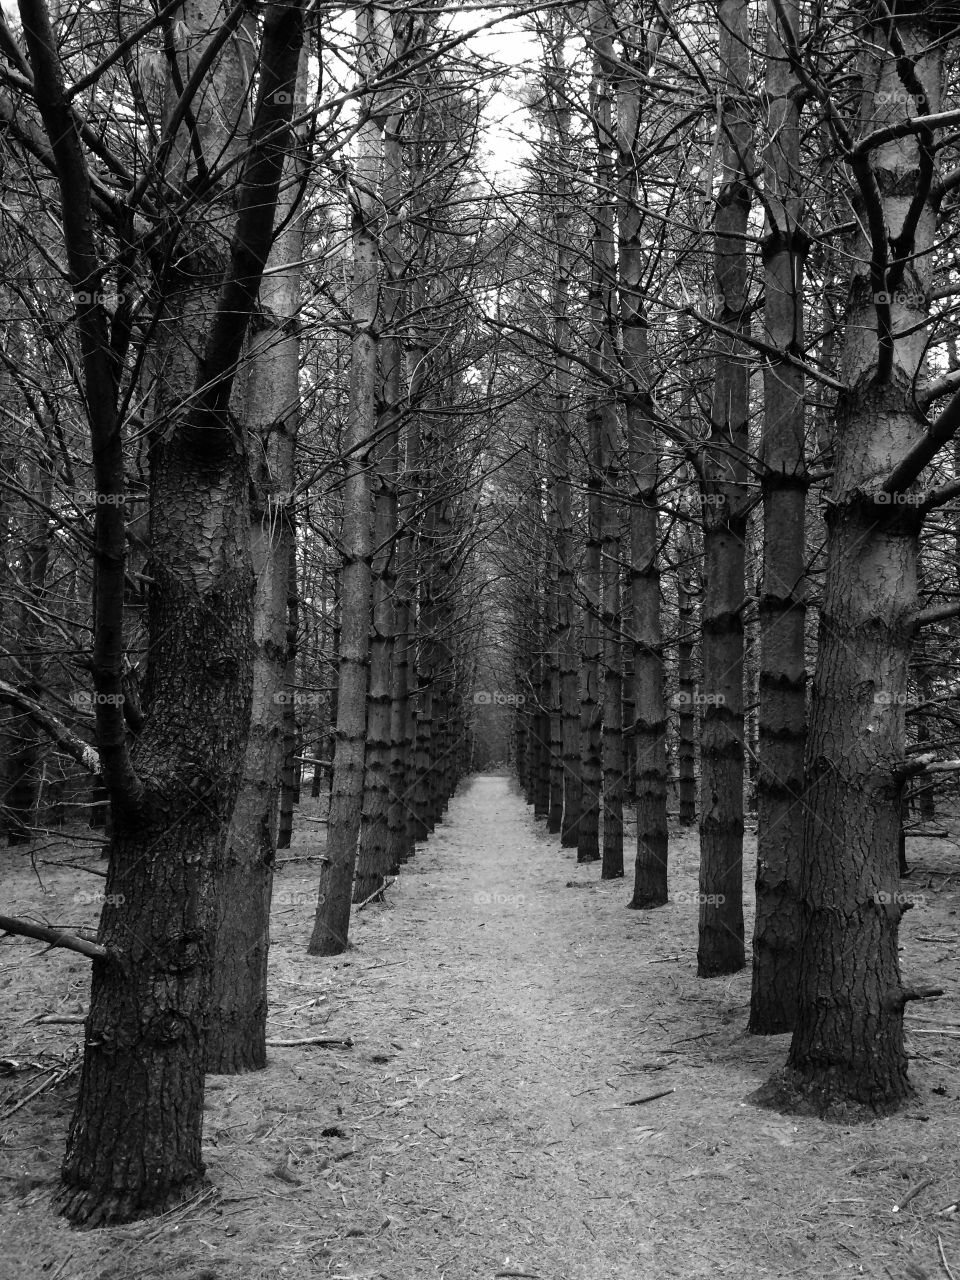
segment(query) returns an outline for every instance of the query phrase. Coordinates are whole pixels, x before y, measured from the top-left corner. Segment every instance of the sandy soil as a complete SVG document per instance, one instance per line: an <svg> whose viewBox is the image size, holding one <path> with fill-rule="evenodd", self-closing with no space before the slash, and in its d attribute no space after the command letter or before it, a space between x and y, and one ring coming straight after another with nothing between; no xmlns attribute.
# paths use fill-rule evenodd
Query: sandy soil
<svg viewBox="0 0 960 1280"><path fill-rule="evenodd" d="M8 1109L55 1074L32 1068L0 1081L0 1275L5 1280L271 1280L282 1277L483 1280L516 1275L548 1280L618 1280L885 1277L960 1277L960 1215L937 1212L960 1198L960 984L957 972L960 877L956 841L910 840L911 890L922 900L903 920L903 967L909 982L945 986L945 998L909 1008L915 1100L897 1116L854 1127L776 1116L744 1100L785 1058L788 1040L744 1034L750 974L706 982L696 979L696 837L674 832L673 903L656 913L629 912L624 882L601 883L535 821L508 779L483 775L464 784L440 827L388 893L388 904L370 906L355 919L352 951L336 962L306 957L317 865L291 861L277 878L271 970L272 1038L352 1037L353 1048L275 1048L263 1074L210 1078L205 1139L210 1186L175 1213L130 1227L79 1233L66 1227L49 1208L76 1082L68 1067L81 1037L78 1025L37 1023L38 1015L82 1013L88 978L81 958L53 953L38 961L39 945L8 938L0 949L3 1015L0 1057L69 1072L11 1115ZM97 884L78 870L30 861L14 850L3 852L7 910L75 925L94 921L97 909L81 901ZM315 854L324 830L305 805L292 855ZM933 1179L900 1213L893 1210L908 1189ZM93 858L58 845L53 860Z"/></svg>

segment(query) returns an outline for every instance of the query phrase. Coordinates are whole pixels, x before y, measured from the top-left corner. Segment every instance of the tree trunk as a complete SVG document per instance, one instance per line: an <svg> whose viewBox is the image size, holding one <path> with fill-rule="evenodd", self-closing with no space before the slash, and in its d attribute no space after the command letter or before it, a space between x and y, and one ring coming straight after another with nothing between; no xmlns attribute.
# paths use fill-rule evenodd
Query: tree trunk
<svg viewBox="0 0 960 1280"><path fill-rule="evenodd" d="M643 243L645 211L638 186L637 151L641 146L642 77L657 49L657 35L649 31L645 48L637 49L637 38L629 28L622 31L626 59L636 66L636 73L623 72L617 82L617 151L619 258L619 302L626 384L623 393L626 424L629 474L630 598L630 637L633 675L631 736L636 778L637 846L631 908L653 908L667 903L668 842L665 674L664 670L657 516L658 450L652 402L647 318L643 293L647 264Z"/></svg>
<svg viewBox="0 0 960 1280"><path fill-rule="evenodd" d="M366 775L357 869L353 893L353 903L363 902L383 884L390 870L389 821L393 759L393 731L403 732L393 720L393 680L395 672L399 457L400 447L401 352L398 331L402 318L402 265L398 213L402 200L399 119L392 115L385 124L383 151L383 203L387 221L380 245L386 271L381 293L380 346L381 390L374 473L376 485L374 500L374 553L372 565L372 633L368 696Z"/></svg>
<svg viewBox="0 0 960 1280"><path fill-rule="evenodd" d="M880 1112L896 1108L910 1092L903 1038L903 1006L911 994L900 983L897 930L903 910L898 874L899 806L905 755L904 710L916 605L918 537L922 520L911 486L936 448L937 438L915 408L914 391L928 341L926 317L936 217L928 189L933 170L930 134L894 132L856 160L856 233L849 252L852 274L845 330L842 380L850 390L838 397L834 479L827 514L827 558L806 757L804 860L801 883L801 941L796 1018L786 1077L773 1095L779 1103L846 1115L859 1103ZM914 16L871 27L862 49L863 134L939 110L944 51L936 30Z"/></svg>
<svg viewBox="0 0 960 1280"><path fill-rule="evenodd" d="M378 243L381 210L381 163L385 120L373 101L361 105L367 116L358 133L356 175L352 197L353 272L350 413L344 441L345 459L341 627L336 748L326 850L322 866L317 910L309 954L329 956L342 953L348 945L351 899L363 805L367 693L371 615L371 558L372 547L369 460L377 423L377 339L375 332L378 311L380 259ZM389 13L371 6L356 12L360 83L376 74L392 41Z"/></svg>
<svg viewBox="0 0 960 1280"><path fill-rule="evenodd" d="M93 1226L152 1213L195 1186L203 1175L201 1143L207 1014L217 889L227 827L238 785L250 715L253 583L249 554L248 467L244 436L234 428L229 408L234 376L270 244L302 34L302 13L298 4L271 5L264 19L258 100L238 198L214 202L204 210L206 240L192 246L194 272L181 277L168 312L162 392L151 441L151 585L144 727L129 750L120 703L98 702L98 747L114 810L114 830L99 939L109 954L94 961L82 1073L63 1169L63 1209L72 1220ZM102 303L102 276L91 235L89 178L66 105L53 34L42 6L23 0L24 24L45 128L59 161L64 225L75 284L85 292L76 302L99 493L112 497L123 492L122 448ZM123 504L98 502L94 674L98 695L107 700L122 686ZM181 129L167 179L188 178L196 146L208 161L234 137L248 87L235 42L225 44L194 110L189 140ZM179 72L220 22L218 5L194 7L189 25L177 23Z"/></svg>
<svg viewBox="0 0 960 1280"><path fill-rule="evenodd" d="M744 347L733 338L716 335L717 355L709 439L703 449L701 488L704 517L704 570L701 735L700 890L698 976L709 977L739 971L745 964L742 893L743 792L743 641L745 493L749 380ZM715 269L725 328L747 330L748 279L746 241L750 203L751 126L747 101L749 73L749 14L745 0L721 0L719 7L719 68L723 91L721 123L723 174L715 215Z"/></svg>
<svg viewBox="0 0 960 1280"><path fill-rule="evenodd" d="M757 868L750 1031L774 1035L793 1028L799 943L799 886L803 817L806 674L805 669L805 514L806 492L804 379L802 369L783 358L771 358L764 367L764 420L761 447L763 507L763 565L759 609L760 634ZM769 138L765 154L764 339L785 356L803 357L803 266L807 243L800 224L800 149L798 84L784 49L776 0L768 0L766 90ZM795 0L782 0L782 17L797 31L799 11Z"/></svg>
<svg viewBox="0 0 960 1280"><path fill-rule="evenodd" d="M299 341L295 326L299 303L305 221L295 208L296 188L292 187L279 201L277 221L286 227L274 243L259 297L259 323L250 335L243 377L243 406L247 429L258 443L252 468L250 539L255 588L253 628L253 697L250 726L239 791L231 820L219 897L208 1035L208 1072L231 1073L262 1069L266 1064L267 978L270 907L277 840L278 797L284 746L284 685L297 635L289 631L288 603L296 569L295 536L291 504L299 410ZM308 57L302 52L297 82L297 100L306 98ZM291 182L306 159L292 152L285 176Z"/></svg>
<svg viewBox="0 0 960 1280"><path fill-rule="evenodd" d="M696 711L694 699L696 688L693 666L694 632L692 589L689 566L681 565L677 573L678 623L678 746L677 750L679 803L679 821L681 826L689 827L696 823Z"/></svg>

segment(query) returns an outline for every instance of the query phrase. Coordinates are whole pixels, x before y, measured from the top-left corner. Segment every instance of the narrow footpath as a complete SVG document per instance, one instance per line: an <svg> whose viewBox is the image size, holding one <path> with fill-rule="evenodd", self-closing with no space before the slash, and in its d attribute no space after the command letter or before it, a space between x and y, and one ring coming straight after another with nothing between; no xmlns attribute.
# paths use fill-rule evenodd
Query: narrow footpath
<svg viewBox="0 0 960 1280"><path fill-rule="evenodd" d="M291 861L277 877L271 969L272 1039L350 1038L353 1046L274 1046L266 1073L210 1079L206 1137L210 1192L167 1220L101 1233L96 1254L79 1238L77 1280L273 1280L280 1277L335 1277L339 1280L492 1280L502 1276L550 1280L685 1280L940 1276L936 1234L960 1275L960 1227L935 1213L960 1191L957 1041L925 1042L912 1070L918 1101L892 1119L850 1128L760 1111L745 1099L785 1059L789 1038L745 1035L750 972L707 983L696 979L696 836L674 832L670 906L654 912L629 912L626 882L599 882L599 864L584 867L538 824L508 777L484 776L465 781L441 824L386 895L354 918L352 950L333 962L306 957L317 864ZM892 1206L925 1176L936 1182L898 1215ZM924 972L950 984L949 1008L956 1009L956 965ZM317 825L300 834L293 856L315 849ZM928 914L920 932L956 929ZM30 1198L31 1221L50 1211Z"/></svg>

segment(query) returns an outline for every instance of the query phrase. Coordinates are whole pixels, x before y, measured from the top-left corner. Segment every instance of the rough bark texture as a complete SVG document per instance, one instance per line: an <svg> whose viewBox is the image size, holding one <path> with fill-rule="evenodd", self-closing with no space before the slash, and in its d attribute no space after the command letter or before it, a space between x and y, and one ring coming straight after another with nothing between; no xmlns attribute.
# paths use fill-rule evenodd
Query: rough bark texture
<svg viewBox="0 0 960 1280"><path fill-rule="evenodd" d="M359 851L352 901L362 903L382 885L390 871L389 824L393 762L393 731L402 736L401 726L393 718L397 612L396 608L399 456L402 443L400 428L401 352L398 329L402 321L403 270L398 211L402 200L399 119L391 115L384 127L382 197L387 222L380 239L385 275L381 291L380 383L375 467L373 584L371 658L368 694L366 770Z"/></svg>
<svg viewBox="0 0 960 1280"><path fill-rule="evenodd" d="M253 630L253 685L251 718L239 792L231 820L219 896L208 1036L208 1072L231 1073L261 1069L266 1065L267 970L270 907L277 838L278 797L284 746L284 705L292 700L294 689L284 688L297 633L290 634L288 603L296 566L291 496L294 485L294 454L299 415L299 341L296 328L304 231L302 217L294 211L297 188L291 185L279 202L277 221L286 227L271 249L269 268L260 289L258 323L252 329L243 377L243 409L246 428L257 441L251 468L250 544L255 586ZM286 180L293 180L305 158L293 151L287 165ZM301 54L297 98L306 96L307 57Z"/></svg>
<svg viewBox="0 0 960 1280"><path fill-rule="evenodd" d="M734 339L718 335L710 436L703 453L704 593L702 612L701 804L700 837L701 852L698 975L708 977L735 972L745 964L742 897L743 779L743 632L745 493L749 379L743 346ZM746 242L751 190L746 176L750 165L751 129L747 99L749 73L749 14L744 0L721 0L719 7L719 62L724 94L721 119L723 171L715 218L715 270L724 326L735 331L745 328L748 284Z"/></svg>
<svg viewBox="0 0 960 1280"><path fill-rule="evenodd" d="M348 945L351 898L361 821L365 769L366 703L369 669L371 610L371 571L370 452L376 428L378 379L376 325L379 297L380 173L385 119L376 113L376 102L362 104L368 116L360 129L352 201L353 268L350 409L344 440L345 459L342 587L337 734L326 853L322 866L316 916L309 948L310 955L339 955ZM390 16L385 10L371 7L357 11L357 32L360 80L376 75L391 41Z"/></svg>
<svg viewBox="0 0 960 1280"><path fill-rule="evenodd" d="M617 83L617 155L620 319L626 384L623 393L627 435L630 559L629 637L632 649L632 713L631 736L636 782L637 841L631 908L659 907L667 902L668 840L665 676L663 662L657 508L658 452L651 399L647 319L643 295L647 256L643 246L644 212L637 157L641 144L642 75L656 47L654 33L648 33L646 46L640 50L630 26L621 31L627 61L636 67L636 74L622 73Z"/></svg>
<svg viewBox="0 0 960 1280"><path fill-rule="evenodd" d="M928 338L924 327L936 221L928 190L933 171L928 135L922 131L884 140L856 162L858 229L849 249L852 266L841 379L852 390L840 396L837 411L834 476L827 516L827 562L808 735L801 910L802 929L796 1020L781 1103L843 1113L852 1103L883 1111L895 1108L909 1093L903 1034L904 992L898 966L898 928L904 906L899 894L898 855L900 776L905 747L904 708L916 602L919 517L909 489L924 460L901 466L926 430L911 397ZM918 99L931 115L939 110L943 69L935 32L913 17L872 28L863 44L862 133L903 120Z"/></svg>
<svg viewBox="0 0 960 1280"><path fill-rule="evenodd" d="M756 906L749 1030L772 1035L793 1029L799 941L799 887L803 816L803 758L805 738L805 510L806 494L804 377L801 367L772 357L764 367L764 419L761 449L763 508L763 560L759 610L760 638ZM801 226L799 104L797 80L785 52L776 5L770 0L768 8L766 80L768 141L765 154L764 339L786 356L803 356L803 267L806 245ZM795 31L798 27L798 5L784 0L781 13Z"/></svg>
<svg viewBox="0 0 960 1280"><path fill-rule="evenodd" d="M204 214L210 238L195 246L189 290L176 281L165 325L167 335L151 454L149 657L142 732L129 750L118 703L98 717L98 747L113 806L114 830L99 938L110 958L95 961L79 1091L63 1167L63 1209L74 1221L96 1225L153 1212L192 1189L202 1177L201 1138L208 1001L217 887L229 817L236 794L250 714L253 580L249 556L248 468L244 438L229 413L234 376L270 243L302 31L299 5L271 6L265 16L258 100L238 199L214 202ZM63 222L75 273L98 286L94 252L76 205L90 190L64 117L51 36L36 5L23 4L49 137L63 153ZM190 140L168 119L175 141L168 180L185 179L195 147L220 151L237 120L248 87L235 44L218 59L194 108ZM98 536L97 638L94 665L98 693L121 688L123 527L116 531L109 520ZM122 495L122 435L101 439L112 392L97 364L98 303L78 303L98 489ZM216 4L191 4L176 58L193 58L222 18ZM122 595L115 616L109 611L116 586ZM114 561L104 554L118 532Z"/></svg>
<svg viewBox="0 0 960 1280"><path fill-rule="evenodd" d="M693 666L694 630L692 587L688 568L681 566L677 576L678 622L679 629L678 650L678 742L677 750L679 801L679 821L681 826L693 826L696 821L696 712L694 700L696 685Z"/></svg>

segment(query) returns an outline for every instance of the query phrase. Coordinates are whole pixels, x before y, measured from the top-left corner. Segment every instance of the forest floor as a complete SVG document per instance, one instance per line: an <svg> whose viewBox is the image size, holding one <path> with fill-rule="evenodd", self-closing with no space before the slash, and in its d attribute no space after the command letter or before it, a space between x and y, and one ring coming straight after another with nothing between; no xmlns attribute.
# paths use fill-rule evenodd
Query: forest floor
<svg viewBox="0 0 960 1280"><path fill-rule="evenodd" d="M210 1186L173 1213L126 1227L77 1233L50 1206L75 1090L80 1026L37 1019L83 1013L89 978L82 958L9 937L0 945L0 1058L42 1065L0 1081L0 1276L6 1280L277 1280L282 1277L482 1280L521 1275L546 1280L706 1280L802 1277L812 1280L960 1278L960 1214L939 1215L960 1196L960 864L957 838L908 840L916 907L903 918L904 980L945 987L943 999L907 1006L914 1099L896 1116L849 1127L755 1108L746 1098L784 1061L789 1038L746 1035L750 972L706 982L695 977L697 850L696 831L672 831L671 905L654 912L627 911L628 884L599 881L599 864L582 867L534 818L506 776L478 776L463 783L444 820L379 904L354 917L351 951L335 961L306 956L315 898L316 861L290 861L276 878L271 959L271 1038L350 1037L353 1047L274 1047L264 1073L208 1080L205 1146ZM6 910L75 926L94 922L90 876L61 864L96 857L63 843L30 859L17 849L2 852ZM315 855L323 839L315 808L304 804L291 857ZM897 1213L898 1200L928 1179L930 1183ZM46 1081L49 1085L11 1114L11 1108Z"/></svg>

